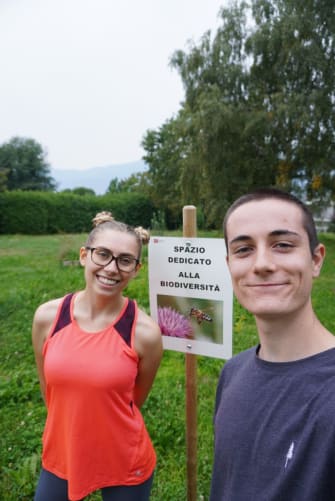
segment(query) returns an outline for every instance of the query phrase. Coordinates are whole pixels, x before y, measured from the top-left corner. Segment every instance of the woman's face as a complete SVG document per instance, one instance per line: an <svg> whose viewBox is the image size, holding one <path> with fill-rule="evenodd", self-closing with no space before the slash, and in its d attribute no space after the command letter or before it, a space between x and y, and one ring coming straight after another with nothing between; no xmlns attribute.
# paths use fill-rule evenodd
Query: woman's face
<svg viewBox="0 0 335 501"><path fill-rule="evenodd" d="M140 267L134 260L134 266L131 271L126 272L119 269L114 258L106 267L96 264L92 259L92 250L82 247L80 251L80 262L85 268L86 287L90 287L96 294L113 296L121 294L123 290L128 284L131 279L135 277ZM104 250L112 256L116 258L120 256L128 257L131 261L133 257L137 261L139 252L138 243L132 234L113 230L107 229L97 233L95 238L90 247Z"/></svg>

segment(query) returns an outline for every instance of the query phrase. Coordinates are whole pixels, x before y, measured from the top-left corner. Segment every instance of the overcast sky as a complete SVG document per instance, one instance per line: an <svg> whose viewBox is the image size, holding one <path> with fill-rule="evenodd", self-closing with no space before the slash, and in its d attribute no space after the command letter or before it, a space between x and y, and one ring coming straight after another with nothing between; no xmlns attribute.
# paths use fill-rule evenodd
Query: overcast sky
<svg viewBox="0 0 335 501"><path fill-rule="evenodd" d="M187 51L187 41L197 41L209 29L214 33L219 25L218 13L225 0L0 0L0 38L1 60L0 95L0 145L14 136L29 137L41 143L47 154L47 159L52 168L77 169L138 161L144 153L140 144L147 129L156 129L177 112L184 95L180 78L177 72L169 67L169 60L174 51L180 49Z"/></svg>

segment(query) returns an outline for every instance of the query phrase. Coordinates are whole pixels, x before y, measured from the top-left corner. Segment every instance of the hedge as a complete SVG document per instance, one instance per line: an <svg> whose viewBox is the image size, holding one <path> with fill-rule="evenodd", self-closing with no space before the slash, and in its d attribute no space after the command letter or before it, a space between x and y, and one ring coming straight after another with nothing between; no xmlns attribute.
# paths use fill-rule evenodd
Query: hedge
<svg viewBox="0 0 335 501"><path fill-rule="evenodd" d="M133 226L142 226L149 229L154 212L154 208L150 200L143 195L136 193L123 193L111 195L96 196L90 195L77 195L70 193L57 193L26 191L9 191L0 193L0 234L33 234L74 233L89 232L92 227L92 219L99 211L110 211L116 219Z"/></svg>

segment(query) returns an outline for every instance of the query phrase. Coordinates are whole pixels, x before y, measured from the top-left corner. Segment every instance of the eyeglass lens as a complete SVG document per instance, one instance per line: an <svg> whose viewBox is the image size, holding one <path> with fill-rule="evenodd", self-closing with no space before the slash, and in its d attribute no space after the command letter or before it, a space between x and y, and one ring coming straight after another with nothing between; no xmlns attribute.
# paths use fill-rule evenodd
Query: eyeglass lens
<svg viewBox="0 0 335 501"><path fill-rule="evenodd" d="M115 260L118 268L122 271L133 271L136 267L137 263L137 259L131 256L124 255L120 255L116 257L107 249L101 248L92 248L91 251L92 255L92 259L94 263L102 266L106 266L114 260Z"/></svg>

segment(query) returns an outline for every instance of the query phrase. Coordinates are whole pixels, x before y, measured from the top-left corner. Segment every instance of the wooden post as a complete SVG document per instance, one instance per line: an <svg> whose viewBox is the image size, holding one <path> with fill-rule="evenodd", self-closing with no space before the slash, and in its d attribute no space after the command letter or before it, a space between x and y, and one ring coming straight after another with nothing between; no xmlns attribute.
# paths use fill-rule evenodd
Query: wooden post
<svg viewBox="0 0 335 501"><path fill-rule="evenodd" d="M187 501L196 501L197 495L197 356L191 353L186 353L185 357L186 399L186 437L187 459ZM197 237L196 207L192 206L183 206L183 237Z"/></svg>

